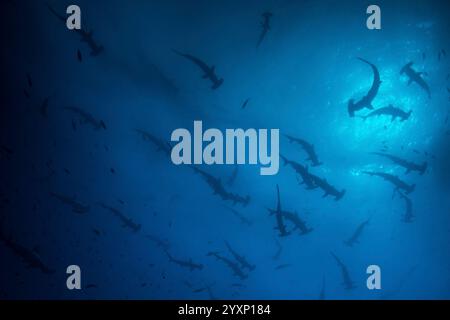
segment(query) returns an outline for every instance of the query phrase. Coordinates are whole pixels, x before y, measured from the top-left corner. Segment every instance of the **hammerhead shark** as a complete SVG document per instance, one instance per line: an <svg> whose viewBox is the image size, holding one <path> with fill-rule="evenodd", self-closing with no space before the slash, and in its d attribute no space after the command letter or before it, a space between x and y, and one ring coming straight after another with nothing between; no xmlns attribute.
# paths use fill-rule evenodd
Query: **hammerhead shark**
<svg viewBox="0 0 450 320"><path fill-rule="evenodd" d="M363 108L373 109L372 102L376 96L378 92L379 88L381 84L380 75L378 70L376 66L366 60L361 58L357 58L360 60L370 65L372 68L374 75L373 83L370 89L366 95L357 102L355 104L354 99L350 99L348 103L348 112L350 117L354 117L356 111L362 110Z"/></svg>
<svg viewBox="0 0 450 320"><path fill-rule="evenodd" d="M210 187L213 191L213 193L221 197L223 200L228 201L228 200L233 202L233 204L239 203L243 205L243 206L247 206L250 200L250 196L243 197L239 195L226 191L219 178L217 178L206 172L202 170L192 166L192 167L195 172L200 174Z"/></svg>
<svg viewBox="0 0 450 320"><path fill-rule="evenodd" d="M222 185L220 178L217 178L206 172L202 170L195 167L192 167L195 172L196 173L200 174L202 177L211 188L214 192L214 194L220 195L225 201L224 197L227 193Z"/></svg>
<svg viewBox="0 0 450 320"><path fill-rule="evenodd" d="M139 129L135 129L136 132L141 135L143 140L152 142L157 148L158 151L162 151L166 154L170 156L171 150L171 146L169 142L164 141L153 135L143 130Z"/></svg>
<svg viewBox="0 0 450 320"><path fill-rule="evenodd" d="M344 242L347 246L352 247L354 244L359 242L359 239L362 233L366 226L370 223L370 219L366 219L368 220L362 222L357 228L350 238Z"/></svg>
<svg viewBox="0 0 450 320"><path fill-rule="evenodd" d="M347 268L337 256L332 252L330 252L332 256L333 256L341 270L343 278L343 283L344 287L346 290L350 290L356 288L356 287L351 279Z"/></svg>
<svg viewBox="0 0 450 320"><path fill-rule="evenodd" d="M296 212L282 211L282 214L285 219L293 223L294 225L294 229L298 229L301 235L304 235L309 233L314 230L313 229L308 227L307 226L305 221L301 219L297 213Z"/></svg>
<svg viewBox="0 0 450 320"><path fill-rule="evenodd" d="M6 247L10 248L16 256L20 257L26 265L30 268L38 269L45 274L52 274L56 272L46 265L35 251L30 250L14 241L10 237L6 237L1 231L0 233L0 240L4 243Z"/></svg>
<svg viewBox="0 0 450 320"><path fill-rule="evenodd" d="M220 255L219 254L218 252L210 252L206 255L209 256L213 256L218 260L223 262L233 271L234 275L238 277L242 280L246 279L248 276L248 275L244 273L242 269L238 266L238 264L232 261L227 258Z"/></svg>
<svg viewBox="0 0 450 320"><path fill-rule="evenodd" d="M244 256L238 254L230 245L226 240L225 243L225 244L230 253L231 253L236 261L240 264L242 269L249 269L247 270L252 271L255 269L255 265L250 264Z"/></svg>
<svg viewBox="0 0 450 320"><path fill-rule="evenodd" d="M276 185L277 189L277 206L276 210L269 209L270 214L275 214L277 224L278 225L274 228L280 231L279 236L282 237L288 236L291 233L287 231L283 221L283 215L281 206L280 193L278 184Z"/></svg>
<svg viewBox="0 0 450 320"><path fill-rule="evenodd" d="M386 107L379 108L375 110L364 116L360 116L364 121L368 118L376 117L384 115L391 116L391 122L395 121L398 117L402 122L408 120L412 113L412 110L406 112L400 109L395 107L390 104Z"/></svg>
<svg viewBox="0 0 450 320"><path fill-rule="evenodd" d="M145 237L153 242L159 247L166 251L170 248L170 245L168 241L166 240L161 239L156 236L150 234L146 234L146 236Z"/></svg>
<svg viewBox="0 0 450 320"><path fill-rule="evenodd" d="M302 179L301 184L305 184L307 189L310 190L317 188L311 176L308 171L308 167L302 165L294 161L292 161L288 159L282 155L280 155L281 158L284 162L284 166L289 165L300 175L301 179Z"/></svg>
<svg viewBox="0 0 450 320"><path fill-rule="evenodd" d="M211 89L215 90L221 86L224 80L222 78L218 78L218 77L215 72L215 66L213 66L209 67L205 62L189 54L185 54L175 50L173 50L174 53L189 60L199 67L204 73L203 78L204 79L209 79L213 84L211 88Z"/></svg>
<svg viewBox="0 0 450 320"><path fill-rule="evenodd" d="M119 218L123 224L123 226L128 228L132 230L133 232L137 232L141 229L141 225L140 224L136 224L131 218L125 216L122 212L115 208L102 203L99 203L100 206L105 209L111 212L115 216Z"/></svg>
<svg viewBox="0 0 450 320"><path fill-rule="evenodd" d="M428 85L422 77L422 75L425 73L421 72L417 72L412 68L413 62L410 62L407 64L401 69L400 74L405 74L407 75L409 79L408 84L409 85L413 82L417 83L428 95L429 98L431 98L431 94L430 89Z"/></svg>
<svg viewBox="0 0 450 320"><path fill-rule="evenodd" d="M82 29L74 29L75 32L80 35L81 39L81 41L86 43L89 47L91 51L91 53L90 51L91 56L98 56L101 52L105 51L103 46L98 44L93 38L93 31L88 32ZM66 23L66 19L61 15L56 12L49 4L46 4L51 13L54 15L61 21L65 24Z"/></svg>
<svg viewBox="0 0 450 320"><path fill-rule="evenodd" d="M250 200L250 196L249 195L243 196L239 196L241 195L229 192L226 192L223 196L224 199L227 200L232 201L233 205L234 205L237 203L239 203L245 207L246 206L247 206Z"/></svg>
<svg viewBox="0 0 450 320"><path fill-rule="evenodd" d="M325 179L312 174L309 174L314 184L315 185L320 188L324 191L323 197L325 198L329 195L334 196L336 201L338 201L342 199L346 192L345 188L341 191L338 191L335 187L328 183L329 182Z"/></svg>
<svg viewBox="0 0 450 320"><path fill-rule="evenodd" d="M55 192L50 192L51 196L57 199L64 204L68 205L71 207L73 212L81 214L87 213L90 209L91 208L87 205L83 205L78 202L73 198L61 194L53 193Z"/></svg>
<svg viewBox="0 0 450 320"><path fill-rule="evenodd" d="M192 259L187 260L187 261L174 258L166 249L165 252L168 257L170 262L174 263L182 267L189 268L191 272L192 271L196 270L201 270L203 269L203 265L201 264L197 264L192 262Z"/></svg>
<svg viewBox="0 0 450 320"><path fill-rule="evenodd" d="M98 120L94 118L91 114L77 107L64 107L64 109L72 112L76 114L81 117L81 122L83 123L87 123L93 126L95 130L99 130L102 129L106 130L106 126L103 120Z"/></svg>
<svg viewBox="0 0 450 320"><path fill-rule="evenodd" d="M273 14L269 12L265 12L262 14L263 20L262 24L261 22L262 30L262 31L259 38L257 44L257 46L258 48L266 36L268 32L271 28L270 22L273 15Z"/></svg>
<svg viewBox="0 0 450 320"><path fill-rule="evenodd" d="M299 144L308 155L308 156L307 160L311 161L313 167L322 165L322 162L320 162L317 155L315 151L314 145L310 143L303 139L293 137L289 135L285 135L291 143L293 142Z"/></svg>
<svg viewBox="0 0 450 320"><path fill-rule="evenodd" d="M422 175L424 174L427 168L427 161L422 164L417 164L413 162L400 158L396 156L384 153L374 152L370 153L376 155L381 156L387 158L396 164L400 165L406 169L406 174L410 173L412 171L417 171Z"/></svg>
<svg viewBox="0 0 450 320"><path fill-rule="evenodd" d="M398 178L398 177L391 174L380 172L373 172L363 171L363 173L372 176L376 176L380 177L394 185L396 190L402 189L403 190L408 194L409 194L415 190L415 184L409 185L403 181Z"/></svg>

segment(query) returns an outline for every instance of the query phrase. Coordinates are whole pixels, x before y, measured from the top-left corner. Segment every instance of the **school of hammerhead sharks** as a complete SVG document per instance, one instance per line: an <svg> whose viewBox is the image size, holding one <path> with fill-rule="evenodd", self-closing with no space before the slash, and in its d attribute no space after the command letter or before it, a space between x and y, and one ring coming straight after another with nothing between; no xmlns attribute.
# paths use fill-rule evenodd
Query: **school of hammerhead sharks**
<svg viewBox="0 0 450 320"><path fill-rule="evenodd" d="M282 135L293 146L300 148L307 156L305 163L297 162L280 153L280 158L285 166L293 170L300 186L306 190L313 192L320 190L324 198L330 197L336 201L343 199L347 189L336 187L325 178L312 173L311 169L322 165L313 144L300 137L284 134ZM358 57L359 62L370 67L373 74L373 81L370 88L364 96L358 100L349 97L347 107L348 117L364 120L375 117L390 117L392 121L407 121L413 110L403 110L392 105L376 109L371 105L378 93L382 82L377 66L366 60ZM229 191L239 173L236 166L226 182L200 168L189 165L195 175L200 177L217 197L224 202L223 208L235 217L242 225L251 226L253 222L235 205L245 208L251 201L250 195L242 195ZM278 237L291 237L297 233L305 237L314 230L297 211L288 211L282 201L282 189L278 184L273 188L276 193L273 208L266 208L269 216L273 218L274 228ZM145 237L161 249L171 263L192 271L204 269L204 265L195 261L174 256L170 249L170 243L166 240L145 232L140 224L114 206L99 201L96 205L118 219L123 227L135 233L143 233ZM224 241L224 251L211 251L206 254L213 261L224 264L242 283L256 267L247 257L231 246L230 242ZM410 196L415 191L415 184L409 184L400 177L391 173L374 171L362 171L366 175L379 178L392 185L394 190L393 197L398 196L404 203L403 222L410 223L414 221L413 202ZM24 246L0 229L0 241L29 266L46 274L52 274L56 271L46 264L36 252ZM211 82L211 90L220 90L225 80L219 76L215 68L194 55L173 50L174 56L183 59L199 69L204 80ZM107 124L81 108L71 106L63 108L73 116L72 128L75 132L82 125L89 125L95 130L107 130ZM381 152L372 152L373 156L385 158L405 170L405 174L416 172L421 175L427 173L427 162L416 163L389 153L385 150ZM81 41L89 50L89 57L101 59L102 54L107 53L104 47L95 40L92 32L81 29L74 31ZM91 210L91 206L80 202L74 198L51 190L49 197L69 208L76 214L86 214ZM410 80L408 84L415 84L431 99L431 91L421 72L414 70L413 61L400 68L400 72ZM168 141L142 129L133 129L138 136L151 144L170 158L172 146ZM330 252L330 259L334 260L341 273L344 288L350 290L357 287L346 264L334 252ZM258 48L270 32L273 16L272 12L264 12L261 16L261 33L255 44ZM366 227L370 222L370 218L361 223L344 243L350 247L357 244ZM195 293L206 292L210 299L216 299L211 285L196 287L187 281L184 283ZM23 92L26 99L30 99L33 82L31 75L26 74L27 85ZM7 146L1 146L1 158L10 159L14 156L14 150ZM66 18L49 5L47 5L50 15L65 24ZM48 113L49 98L45 98L38 112L45 118ZM77 50L76 58L81 64L85 58L81 50ZM281 244L277 241L278 250L273 257L275 261L281 252ZM318 297L325 300L325 288L323 287ZM241 109L248 107L250 98L242 103ZM443 49L439 54L439 60L447 54ZM0 194L3 205L8 201ZM48 163L48 169L53 173L52 164ZM277 269L289 267L282 263ZM93 230L97 235L101 235L100 230Z"/></svg>

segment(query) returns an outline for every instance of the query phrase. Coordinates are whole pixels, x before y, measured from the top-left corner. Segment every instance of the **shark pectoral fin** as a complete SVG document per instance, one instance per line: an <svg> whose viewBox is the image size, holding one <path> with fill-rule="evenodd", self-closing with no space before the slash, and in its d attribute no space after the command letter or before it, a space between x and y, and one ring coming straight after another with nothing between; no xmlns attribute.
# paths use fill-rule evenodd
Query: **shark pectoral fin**
<svg viewBox="0 0 450 320"><path fill-rule="evenodd" d="M409 85L414 81L411 79L409 79L408 84Z"/></svg>
<svg viewBox="0 0 450 320"><path fill-rule="evenodd" d="M405 174L409 174L411 171L411 169L407 169L405 173Z"/></svg>
<svg viewBox="0 0 450 320"><path fill-rule="evenodd" d="M392 115L391 118L391 122L394 122L396 118L396 116Z"/></svg>
<svg viewBox="0 0 450 320"><path fill-rule="evenodd" d="M370 103L367 107L368 109L373 110L374 108Z"/></svg>
<svg viewBox="0 0 450 320"><path fill-rule="evenodd" d="M327 193L323 193L325 194L321 197L324 198L328 196L330 194L326 192Z"/></svg>

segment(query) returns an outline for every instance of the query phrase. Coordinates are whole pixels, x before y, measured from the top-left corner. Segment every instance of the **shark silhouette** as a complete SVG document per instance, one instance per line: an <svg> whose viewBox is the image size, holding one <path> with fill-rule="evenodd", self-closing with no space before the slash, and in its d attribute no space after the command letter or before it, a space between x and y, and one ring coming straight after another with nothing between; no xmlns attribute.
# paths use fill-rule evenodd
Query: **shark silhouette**
<svg viewBox="0 0 450 320"><path fill-rule="evenodd" d="M400 74L407 74L405 75L409 77L408 85L409 85L413 82L417 83L428 95L429 98L431 98L431 93L430 89L428 85L422 77L422 76L425 73L421 72L417 72L412 68L413 62L410 62L407 64L401 69Z"/></svg>
<svg viewBox="0 0 450 320"><path fill-rule="evenodd" d="M354 117L356 111L362 110L363 108L373 109L372 102L376 96L380 87L381 83L379 71L375 65L362 58L356 58L370 65L374 73L374 77L372 85L370 89L366 95L357 102L352 99L348 101L348 112L350 117Z"/></svg>
<svg viewBox="0 0 450 320"><path fill-rule="evenodd" d="M265 38L268 32L270 31L271 27L270 23L272 18L273 14L269 12L265 12L262 14L263 20L263 21L261 24L262 30L259 38L257 43L257 47L259 47Z"/></svg>
<svg viewBox="0 0 450 320"><path fill-rule="evenodd" d="M391 122L395 121L397 117L398 118L402 121L402 122L408 120L412 113L412 110L406 112L400 109L395 107L390 104L386 107L379 108L375 110L364 116L359 116L364 120L365 120L369 118L376 117L384 115L391 116Z"/></svg>
<svg viewBox="0 0 450 320"><path fill-rule="evenodd" d="M223 79L218 77L215 72L215 66L213 66L209 67L205 62L198 58L192 55L188 54L182 53L176 50L173 50L174 53L189 60L199 67L204 73L203 78L205 79L209 79L213 84L211 88L211 89L215 90L221 86L224 80Z"/></svg>

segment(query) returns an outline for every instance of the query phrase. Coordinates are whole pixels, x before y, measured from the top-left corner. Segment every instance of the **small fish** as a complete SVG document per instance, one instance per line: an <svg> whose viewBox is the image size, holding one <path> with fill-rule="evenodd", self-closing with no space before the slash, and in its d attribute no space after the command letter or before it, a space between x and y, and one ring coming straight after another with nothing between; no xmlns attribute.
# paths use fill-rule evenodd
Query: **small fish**
<svg viewBox="0 0 450 320"><path fill-rule="evenodd" d="M241 109L245 109L248 104L250 100L250 98L247 98L243 103Z"/></svg>
<svg viewBox="0 0 450 320"><path fill-rule="evenodd" d="M77 50L77 58L80 63L81 63L83 59L82 60L82 55L80 50Z"/></svg>
<svg viewBox="0 0 450 320"><path fill-rule="evenodd" d="M271 27L271 19L273 15L271 12L264 12L262 15L263 20L261 23L262 30L259 38L257 43L257 47L259 47L262 42L265 38L268 32L270 31Z"/></svg>
<svg viewBox="0 0 450 320"><path fill-rule="evenodd" d="M24 88L23 92L26 98L29 99L30 97L30 96L29 92L25 89Z"/></svg>

